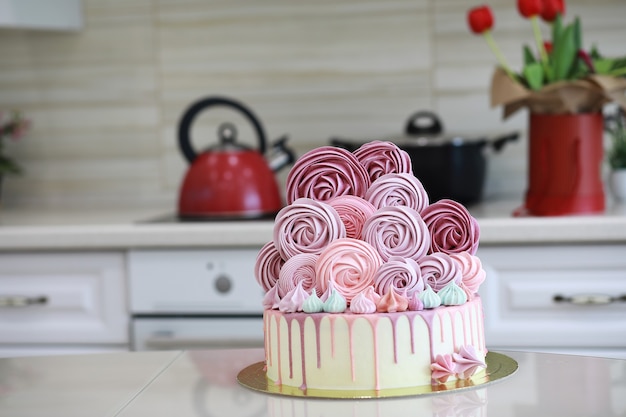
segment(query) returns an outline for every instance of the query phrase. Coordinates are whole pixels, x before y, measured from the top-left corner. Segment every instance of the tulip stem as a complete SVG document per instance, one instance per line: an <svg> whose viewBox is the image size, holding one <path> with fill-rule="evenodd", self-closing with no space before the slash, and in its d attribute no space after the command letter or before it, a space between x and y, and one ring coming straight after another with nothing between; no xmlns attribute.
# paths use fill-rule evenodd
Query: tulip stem
<svg viewBox="0 0 626 417"><path fill-rule="evenodd" d="M505 58L497 46L497 45L491 34L491 30L487 30L482 33L487 43L490 48L503 69L513 81L517 81L517 77L512 71Z"/></svg>
<svg viewBox="0 0 626 417"><path fill-rule="evenodd" d="M547 53L544 45L540 27L539 24L539 20L537 15L530 17L533 29L535 40L540 54L541 60L545 66L548 61Z"/></svg>

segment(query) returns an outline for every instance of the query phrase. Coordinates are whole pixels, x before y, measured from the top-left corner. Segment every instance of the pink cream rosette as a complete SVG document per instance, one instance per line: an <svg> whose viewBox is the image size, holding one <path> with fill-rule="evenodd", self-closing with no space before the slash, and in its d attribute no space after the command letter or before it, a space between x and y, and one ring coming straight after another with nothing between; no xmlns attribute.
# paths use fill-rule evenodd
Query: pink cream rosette
<svg viewBox="0 0 626 417"><path fill-rule="evenodd" d="M403 206L389 206L380 209L368 219L363 228L362 239L374 247L380 254L385 262L394 256L412 259L419 262L420 258L427 254L431 244L430 234L426 225L417 211L409 207Z"/></svg>
<svg viewBox="0 0 626 417"><path fill-rule="evenodd" d="M316 283L317 295L325 294L331 280L336 290L346 299L348 305L356 295L374 284L374 276L383 261L377 251L365 241L349 238L345 238L332 241L320 255L316 264Z"/></svg>
<svg viewBox="0 0 626 417"><path fill-rule="evenodd" d="M406 293L409 299L414 293L423 291L424 287L424 283L422 280L420 267L414 260L400 257L391 257L388 261L383 264L378 270L375 276L375 289L378 294L384 295L392 289L398 294Z"/></svg>
<svg viewBox="0 0 626 417"><path fill-rule="evenodd" d="M302 253L292 257L286 261L280 271L279 278L277 283L279 296L282 298L299 285L309 294L315 286L315 265L319 255L313 254Z"/></svg>
<svg viewBox="0 0 626 417"><path fill-rule="evenodd" d="M424 256L419 262L422 278L425 284L429 285L435 292L437 292L446 286L448 283L453 282L460 284L462 278L460 267L457 262L452 259L450 255L442 252L438 252Z"/></svg>
<svg viewBox="0 0 626 417"><path fill-rule="evenodd" d="M269 291L276 283L279 278L280 271L284 262L273 242L268 242L262 247L257 256L255 263L254 272L256 280L265 292Z"/></svg>
<svg viewBox="0 0 626 417"><path fill-rule="evenodd" d="M346 237L358 239L360 238L363 226L366 220L373 215L376 209L370 202L360 197L349 195L343 195L327 201L327 203L335 209L339 215L346 229Z"/></svg>
<svg viewBox="0 0 626 417"><path fill-rule="evenodd" d="M286 197L289 205L298 199L304 197L319 201L326 201L341 195L355 195L363 198L371 182L367 172L354 155L347 150L331 146L324 146L312 150L301 156L295 163L288 175L286 183Z"/></svg>
<svg viewBox="0 0 626 417"><path fill-rule="evenodd" d="M372 203L376 208L380 208L388 206L408 206L420 212L429 205L429 198L421 182L411 173L392 173L381 176L373 182L366 194L365 199Z"/></svg>
<svg viewBox="0 0 626 417"><path fill-rule="evenodd" d="M453 200L446 199L442 199L425 208L421 213L423 219L427 225L431 235L431 253L436 252L457 253L465 251L475 256L479 243L479 226L476 220L463 205Z"/></svg>
<svg viewBox="0 0 626 417"><path fill-rule="evenodd" d="M390 141L371 141L360 146L354 153L356 157L365 168L372 182L383 175L391 173L412 173L412 163L409 154Z"/></svg>
<svg viewBox="0 0 626 417"><path fill-rule="evenodd" d="M469 300L473 299L479 288L486 278L486 272L483 268L479 257L472 255L467 252L461 252L461 253L449 255L460 265L462 279L460 285L467 295Z"/></svg>
<svg viewBox="0 0 626 417"><path fill-rule="evenodd" d="M306 198L301 198L280 210L275 219L273 234L273 242L281 257L286 260L300 253L306 253L319 254L332 241L346 236L345 227L338 214L331 206L325 203Z"/></svg>

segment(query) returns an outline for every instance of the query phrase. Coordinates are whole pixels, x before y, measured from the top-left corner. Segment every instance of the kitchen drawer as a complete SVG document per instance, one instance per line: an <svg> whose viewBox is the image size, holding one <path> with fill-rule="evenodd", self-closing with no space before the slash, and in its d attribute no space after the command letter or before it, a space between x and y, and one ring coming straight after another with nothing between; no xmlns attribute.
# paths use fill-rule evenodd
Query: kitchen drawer
<svg viewBox="0 0 626 417"><path fill-rule="evenodd" d="M262 303L264 292L254 278L254 268L259 248L234 248L227 249L138 250L130 250L128 257L128 276L130 292L130 306L133 314L261 314L263 310Z"/></svg>
<svg viewBox="0 0 626 417"><path fill-rule="evenodd" d="M491 346L508 347L626 348L626 245L519 246L485 247L480 249L478 254L487 273L487 278L480 289L485 315L485 327L487 344Z"/></svg>
<svg viewBox="0 0 626 417"><path fill-rule="evenodd" d="M129 339L124 280L124 253L65 252L61 253L22 253L0 254L0 344L127 344Z"/></svg>

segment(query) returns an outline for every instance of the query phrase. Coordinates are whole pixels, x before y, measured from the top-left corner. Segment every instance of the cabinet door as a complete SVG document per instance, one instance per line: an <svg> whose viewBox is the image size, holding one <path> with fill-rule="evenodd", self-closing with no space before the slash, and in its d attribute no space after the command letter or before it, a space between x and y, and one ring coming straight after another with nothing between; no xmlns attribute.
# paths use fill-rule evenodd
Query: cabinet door
<svg viewBox="0 0 626 417"><path fill-rule="evenodd" d="M35 343L60 344L128 343L128 318L124 282L124 253L65 252L61 253L0 253L0 343L21 344Z"/></svg>
<svg viewBox="0 0 626 417"><path fill-rule="evenodd" d="M485 324L487 343L492 346L531 347L569 347L626 348L626 245L547 246L520 246L486 247L480 249L478 254L487 273L487 277L480 290L485 312Z"/></svg>

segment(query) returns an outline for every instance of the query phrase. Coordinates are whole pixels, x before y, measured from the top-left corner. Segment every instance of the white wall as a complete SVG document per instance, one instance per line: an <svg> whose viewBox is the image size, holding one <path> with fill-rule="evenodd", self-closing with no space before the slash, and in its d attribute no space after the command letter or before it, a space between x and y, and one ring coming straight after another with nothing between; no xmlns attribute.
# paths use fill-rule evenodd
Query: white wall
<svg viewBox="0 0 626 417"><path fill-rule="evenodd" d="M400 133L408 116L419 108L439 112L449 133L490 134L526 128L524 111L503 123L498 109L489 108L488 87L495 60L481 38L469 34L465 19L466 11L478 2L467 0L329 0L312 2L303 0L85 0L84 30L75 34L0 29L0 109L20 108L35 126L29 135L18 142L8 144L9 152L25 165L26 174L5 180L3 200L4 207L139 206L174 208L178 185L187 166L177 148L176 130L179 117L193 100L215 94L228 95L247 103L263 121L269 137L275 138L286 133L299 152L324 144L334 135L370 140ZM582 16L585 45L597 42L607 55L626 55L625 1L621 0L569 0L567 14ZM525 137L490 160L487 198L521 197L526 183ZM533 42L529 23L518 17L514 0L490 0L496 16L495 37L514 67L521 62L521 44ZM193 132L198 147L214 142L214 125L233 114L218 108L199 117ZM250 132L241 121L241 136L251 142Z"/></svg>

